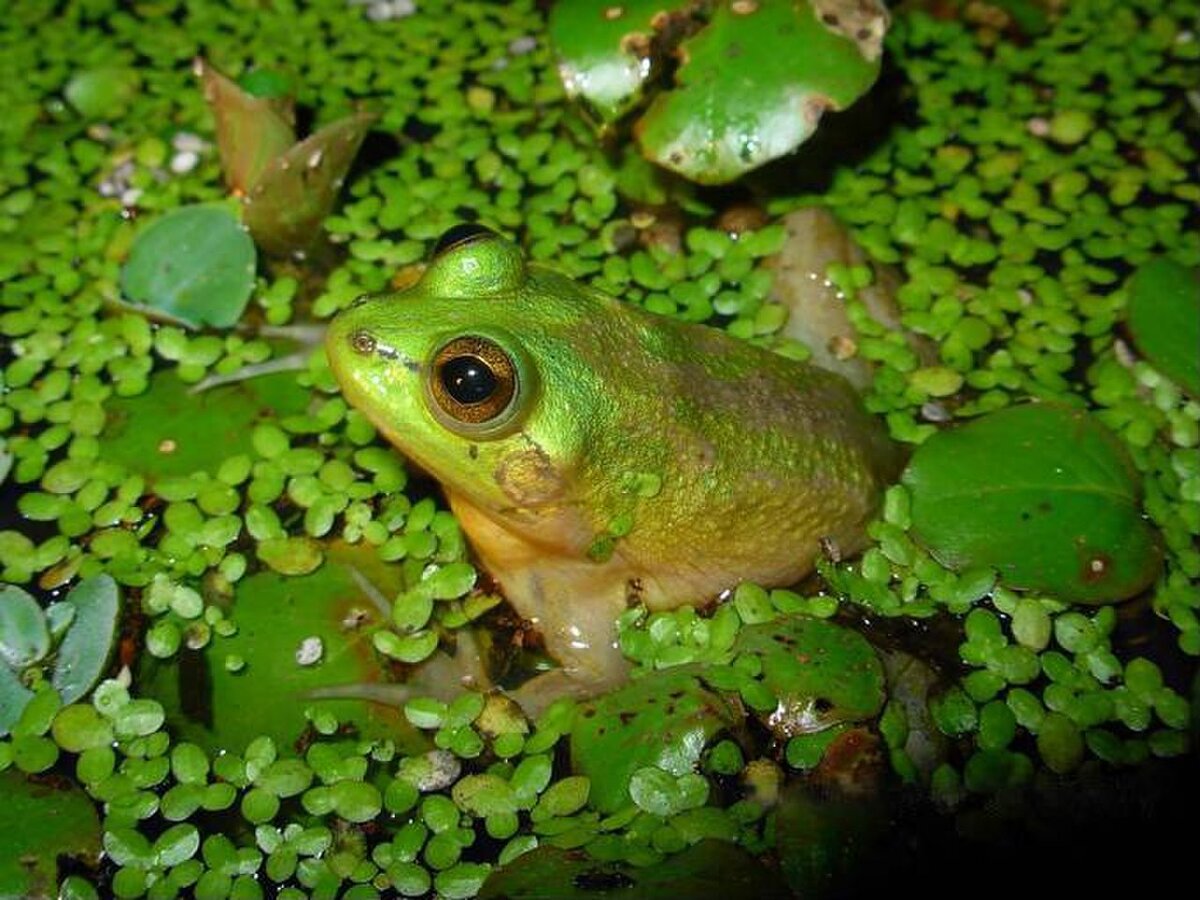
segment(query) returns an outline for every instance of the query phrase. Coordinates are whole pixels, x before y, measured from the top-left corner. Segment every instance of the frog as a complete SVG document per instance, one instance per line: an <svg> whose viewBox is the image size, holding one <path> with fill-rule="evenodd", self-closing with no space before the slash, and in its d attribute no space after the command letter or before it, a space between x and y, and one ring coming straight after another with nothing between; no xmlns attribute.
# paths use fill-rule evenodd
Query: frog
<svg viewBox="0 0 1200 900"><path fill-rule="evenodd" d="M883 490L898 474L903 456L845 377L700 324L658 315L527 258L518 245L481 224L464 222L441 235L420 278L400 291L360 297L332 319L324 341L330 369L347 402L364 414L391 444L439 483L475 557L517 613L538 632L557 667L532 678L513 692L518 703L534 712L565 693L583 699L624 683L629 667L618 646L615 622L632 605L654 611L712 602L746 580L768 587L794 584L810 572L821 554L851 555L865 544L865 526L878 510Z"/></svg>

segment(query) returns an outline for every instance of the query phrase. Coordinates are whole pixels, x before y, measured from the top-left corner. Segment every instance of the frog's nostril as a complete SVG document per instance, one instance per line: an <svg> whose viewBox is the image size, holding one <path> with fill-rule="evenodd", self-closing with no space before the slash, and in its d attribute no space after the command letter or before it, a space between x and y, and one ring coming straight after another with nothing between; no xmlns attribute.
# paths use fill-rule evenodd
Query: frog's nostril
<svg viewBox="0 0 1200 900"><path fill-rule="evenodd" d="M355 298L348 308L353 309L361 306L370 299L370 294L362 294Z"/></svg>
<svg viewBox="0 0 1200 900"><path fill-rule="evenodd" d="M375 337L365 330L359 329L351 333L349 337L349 344L354 351L362 355L369 355L375 352L377 345Z"/></svg>

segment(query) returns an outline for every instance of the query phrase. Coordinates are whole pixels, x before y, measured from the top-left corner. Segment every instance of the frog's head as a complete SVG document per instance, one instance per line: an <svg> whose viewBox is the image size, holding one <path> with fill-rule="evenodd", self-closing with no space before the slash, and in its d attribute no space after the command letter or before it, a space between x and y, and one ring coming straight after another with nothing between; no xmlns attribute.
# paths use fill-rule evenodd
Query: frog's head
<svg viewBox="0 0 1200 900"><path fill-rule="evenodd" d="M402 292L364 298L337 316L329 327L325 345L333 372L349 402L368 416L390 441L440 481L452 495L478 508L513 519L538 518L537 512L562 503L580 447L586 438L591 398L604 390L573 350L571 332L598 300L593 293L557 273L526 264L519 247L479 225L459 225L443 234L420 281Z"/></svg>

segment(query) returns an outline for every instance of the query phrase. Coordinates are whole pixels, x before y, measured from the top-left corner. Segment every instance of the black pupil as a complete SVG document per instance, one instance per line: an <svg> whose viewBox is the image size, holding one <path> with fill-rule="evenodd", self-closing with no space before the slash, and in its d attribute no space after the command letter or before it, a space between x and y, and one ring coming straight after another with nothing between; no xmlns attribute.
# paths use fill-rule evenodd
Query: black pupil
<svg viewBox="0 0 1200 900"><path fill-rule="evenodd" d="M440 371L441 380L447 392L454 400L463 405L469 405L482 402L490 398L497 388L497 380L493 371L484 361L475 356L465 355L452 358L443 364Z"/></svg>
<svg viewBox="0 0 1200 900"><path fill-rule="evenodd" d="M476 241L481 238L494 235L492 231L486 227L475 223L461 223L451 227L442 234L435 245L433 252L434 258L455 247Z"/></svg>

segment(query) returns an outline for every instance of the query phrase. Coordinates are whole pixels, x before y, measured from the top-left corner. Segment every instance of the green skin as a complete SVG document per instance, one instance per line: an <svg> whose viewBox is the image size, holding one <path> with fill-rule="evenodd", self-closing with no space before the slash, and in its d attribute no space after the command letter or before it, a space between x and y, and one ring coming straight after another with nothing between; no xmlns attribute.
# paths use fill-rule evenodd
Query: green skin
<svg viewBox="0 0 1200 900"><path fill-rule="evenodd" d="M533 679L516 694L526 709L537 709L561 693L592 694L623 681L627 666L616 646L614 619L633 602L658 610L708 601L746 579L768 586L792 584L810 571L824 541L849 554L859 549L883 487L898 474L900 456L847 381L835 374L773 354L709 328L654 315L524 260L516 245L490 234L441 251L415 285L399 293L365 299L334 318L326 338L327 357L348 401L364 413L393 444L440 482L482 566L493 576L515 609L537 629L561 668ZM434 357L449 341L462 336L483 336L501 347L514 364L517 386L514 398L492 422L466 426L442 409L429 383L438 377Z"/></svg>

